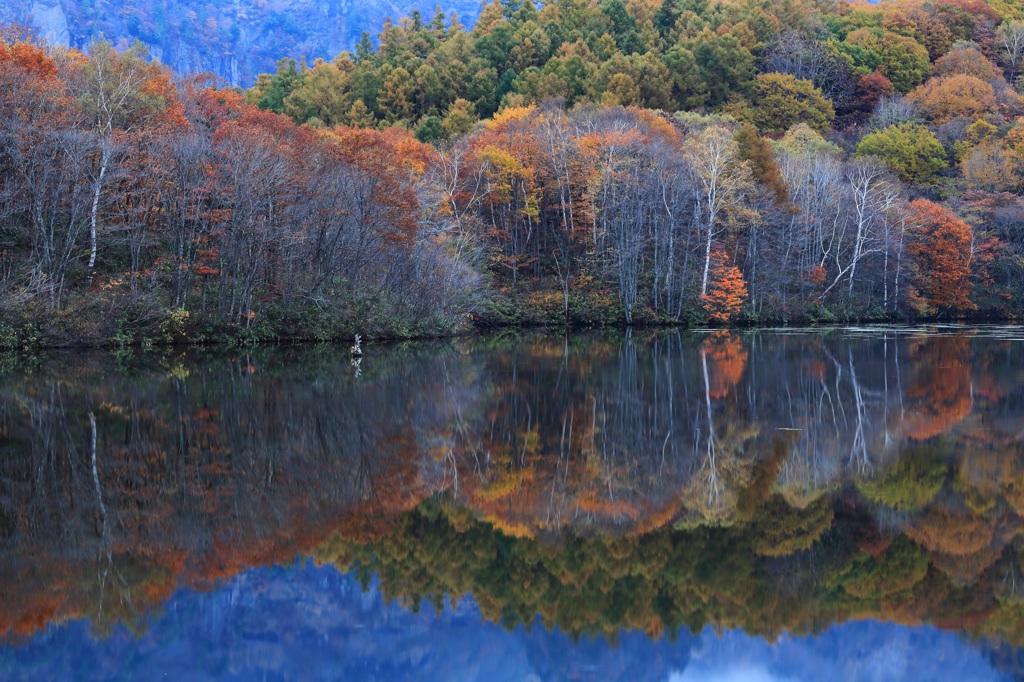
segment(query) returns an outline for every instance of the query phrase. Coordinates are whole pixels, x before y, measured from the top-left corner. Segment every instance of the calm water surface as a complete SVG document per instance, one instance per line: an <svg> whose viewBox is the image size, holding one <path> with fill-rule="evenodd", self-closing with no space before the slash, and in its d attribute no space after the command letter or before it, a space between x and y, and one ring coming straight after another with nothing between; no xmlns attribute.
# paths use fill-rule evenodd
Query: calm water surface
<svg viewBox="0 0 1024 682"><path fill-rule="evenodd" d="M563 337L523 334L369 348L359 368L337 347L308 347L139 356L69 353L0 359L0 679L156 679L597 681L1024 680L1024 328L922 327L716 333L634 332Z"/></svg>

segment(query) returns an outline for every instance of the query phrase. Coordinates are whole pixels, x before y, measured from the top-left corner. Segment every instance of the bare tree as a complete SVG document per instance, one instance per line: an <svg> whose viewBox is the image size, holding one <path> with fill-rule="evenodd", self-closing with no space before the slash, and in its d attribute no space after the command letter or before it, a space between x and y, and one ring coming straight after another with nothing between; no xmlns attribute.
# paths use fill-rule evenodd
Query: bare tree
<svg viewBox="0 0 1024 682"><path fill-rule="evenodd" d="M886 192L890 185L886 172L881 165L871 160L858 160L848 165L845 176L850 204L838 206L831 234L827 235L827 246L821 263L824 267L829 260L834 261L835 273L833 281L820 295L823 300L843 278L848 282L848 302L852 302L854 285L858 267L862 260L883 250L885 243L881 228L888 196Z"/></svg>
<svg viewBox="0 0 1024 682"><path fill-rule="evenodd" d="M999 54L1000 60L1007 70L1008 79L1014 83L1020 73L1022 59L1024 59L1024 21L1018 20L1004 22L996 32L997 43L1000 49Z"/></svg>
<svg viewBox="0 0 1024 682"><path fill-rule="evenodd" d="M850 99L855 89L855 83L852 71L845 60L837 56L819 42L794 31L784 31L773 37L766 51L762 64L762 71L789 74L798 79L809 80L820 90L825 97L840 105Z"/></svg>
<svg viewBox="0 0 1024 682"><path fill-rule="evenodd" d="M90 45L90 59L80 68L67 65L68 81L96 139L96 158L87 166L93 187L93 194L90 215L90 247L88 265L90 273L94 270L98 251L97 232L103 191L112 171L128 150L126 137L146 121L146 114L155 111L143 85L159 70L148 64L146 50L139 43L122 53L118 53L109 42L99 41Z"/></svg>
<svg viewBox="0 0 1024 682"><path fill-rule="evenodd" d="M700 187L699 200L695 205L695 215L702 227L703 237L703 270L700 293L701 297L707 294L713 244L724 232L727 226L727 217L735 217L745 212L744 202L753 185L748 165L739 157L737 144L729 130L719 126L711 126L687 142L683 153L692 170L696 185Z"/></svg>

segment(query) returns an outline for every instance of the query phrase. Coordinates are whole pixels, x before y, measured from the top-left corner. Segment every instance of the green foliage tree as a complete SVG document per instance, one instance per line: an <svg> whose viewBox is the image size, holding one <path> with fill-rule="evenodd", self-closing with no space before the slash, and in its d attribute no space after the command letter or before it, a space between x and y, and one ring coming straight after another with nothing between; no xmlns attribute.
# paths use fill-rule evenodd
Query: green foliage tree
<svg viewBox="0 0 1024 682"><path fill-rule="evenodd" d="M461 135L467 134L472 128L477 119L475 113L473 104L463 99L456 99L447 110L441 123L442 136L449 139Z"/></svg>
<svg viewBox="0 0 1024 682"><path fill-rule="evenodd" d="M797 123L805 123L819 133L825 133L830 129L835 116L833 104L823 97L820 90L810 81L797 79L788 74L769 73L756 76L752 88L753 111L751 118L754 124L761 130L767 132L783 132Z"/></svg>
<svg viewBox="0 0 1024 682"><path fill-rule="evenodd" d="M693 51L676 44L665 53L664 61L673 78L673 98L678 108L682 110L690 110L700 108L708 100L708 85L701 77Z"/></svg>
<svg viewBox="0 0 1024 682"><path fill-rule="evenodd" d="M945 150L934 134L924 126L912 122L888 127L864 137L856 148L855 157L872 156L879 159L902 179L909 182L926 183L933 181L936 173L944 170L948 167Z"/></svg>
<svg viewBox="0 0 1024 682"><path fill-rule="evenodd" d="M362 100L359 99L355 101L345 117L345 125L360 128L369 128L376 126L376 120L372 113Z"/></svg>
<svg viewBox="0 0 1024 682"><path fill-rule="evenodd" d="M714 107L725 103L732 95L742 95L748 92L754 71L755 59L749 50L741 44L738 38L732 34L717 35L706 30L698 37L693 53L701 78L707 88L707 104Z"/></svg>
<svg viewBox="0 0 1024 682"><path fill-rule="evenodd" d="M837 582L849 596L870 602L910 591L924 580L928 571L928 557L926 552L905 537L900 537L877 558L867 554L858 555L838 576Z"/></svg>
<svg viewBox="0 0 1024 682"><path fill-rule="evenodd" d="M841 149L836 145L827 141L818 133L805 124L799 123L789 129L781 139L772 144L777 149L801 155L811 155L822 154L837 157L841 154Z"/></svg>
<svg viewBox="0 0 1024 682"><path fill-rule="evenodd" d="M847 36L845 42L849 45L863 50L846 51L846 56L850 57L855 66L866 67L865 74L878 68L892 83L897 92L907 93L926 79L932 72L927 49L912 38L879 29L858 29Z"/></svg>
<svg viewBox="0 0 1024 682"><path fill-rule="evenodd" d="M441 118L437 116L429 116L422 120L415 130L415 137L420 141L429 144L438 141L444 137Z"/></svg>
<svg viewBox="0 0 1024 682"><path fill-rule="evenodd" d="M414 100L415 95L413 78L406 69L399 67L385 72L382 88L379 96L378 103L385 115L385 119L389 122L408 121L415 115Z"/></svg>
<svg viewBox="0 0 1024 682"><path fill-rule="evenodd" d="M803 509L792 508L781 496L773 496L757 512L752 529L754 537L753 548L756 554L763 556L778 557L791 555L797 552L809 550L833 525L834 515L831 499L827 496L820 497Z"/></svg>
<svg viewBox="0 0 1024 682"><path fill-rule="evenodd" d="M330 126L344 123L346 115L351 108L351 79L350 70L352 63L346 59L333 63L318 61L300 84L291 91L283 100L283 112L297 122L305 122L314 117Z"/></svg>
<svg viewBox="0 0 1024 682"><path fill-rule="evenodd" d="M867 499L901 512L913 512L922 509L935 498L947 480L948 466L938 454L923 447L918 447L902 456L896 466L886 471L881 478L857 482L857 487Z"/></svg>
<svg viewBox="0 0 1024 682"><path fill-rule="evenodd" d="M254 102L261 108L266 109L279 113L285 113L284 100L305 82L305 74L298 70L296 60L289 58L284 58L278 61L277 72L266 81L264 86L257 91L258 97Z"/></svg>
<svg viewBox="0 0 1024 682"><path fill-rule="evenodd" d="M600 7L601 11L611 23L612 35L619 50L626 55L641 54L646 51L642 44L635 20L627 11L625 4L620 0L602 0Z"/></svg>

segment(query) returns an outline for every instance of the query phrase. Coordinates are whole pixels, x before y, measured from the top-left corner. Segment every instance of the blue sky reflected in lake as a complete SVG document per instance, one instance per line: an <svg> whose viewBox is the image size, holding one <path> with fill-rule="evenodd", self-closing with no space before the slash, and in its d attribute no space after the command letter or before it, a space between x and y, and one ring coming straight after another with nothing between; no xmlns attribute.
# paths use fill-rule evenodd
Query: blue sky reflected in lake
<svg viewBox="0 0 1024 682"><path fill-rule="evenodd" d="M0 677L6 680L350 680L532 682L539 680L621 680L661 682L766 682L912 680L1009 680L1012 676L996 671L977 644L929 626L912 627L869 621L832 626L816 636L786 636L773 643L732 629L717 633L710 627L696 637L684 632L674 641L653 641L639 633L624 633L617 642L587 638L577 641L556 630L517 627L511 631L481 620L480 612L470 598L438 614L427 604L417 613L396 604L387 604L374 585L365 592L353 577L307 562L292 566L250 570L210 592L179 591L138 637L119 624L109 636L96 636L83 619L50 628L26 642L0 650Z"/></svg>

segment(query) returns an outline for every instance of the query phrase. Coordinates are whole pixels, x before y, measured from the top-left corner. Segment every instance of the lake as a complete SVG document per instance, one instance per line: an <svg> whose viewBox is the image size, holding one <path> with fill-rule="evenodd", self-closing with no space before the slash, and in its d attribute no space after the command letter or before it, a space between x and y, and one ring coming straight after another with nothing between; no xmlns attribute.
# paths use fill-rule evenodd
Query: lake
<svg viewBox="0 0 1024 682"><path fill-rule="evenodd" d="M520 332L443 341L369 345L356 365L345 347L311 346L179 351L169 354L58 352L0 359L0 679L148 679L597 681L1012 680L1024 672L1024 328L929 326L728 332L647 331L554 335Z"/></svg>

